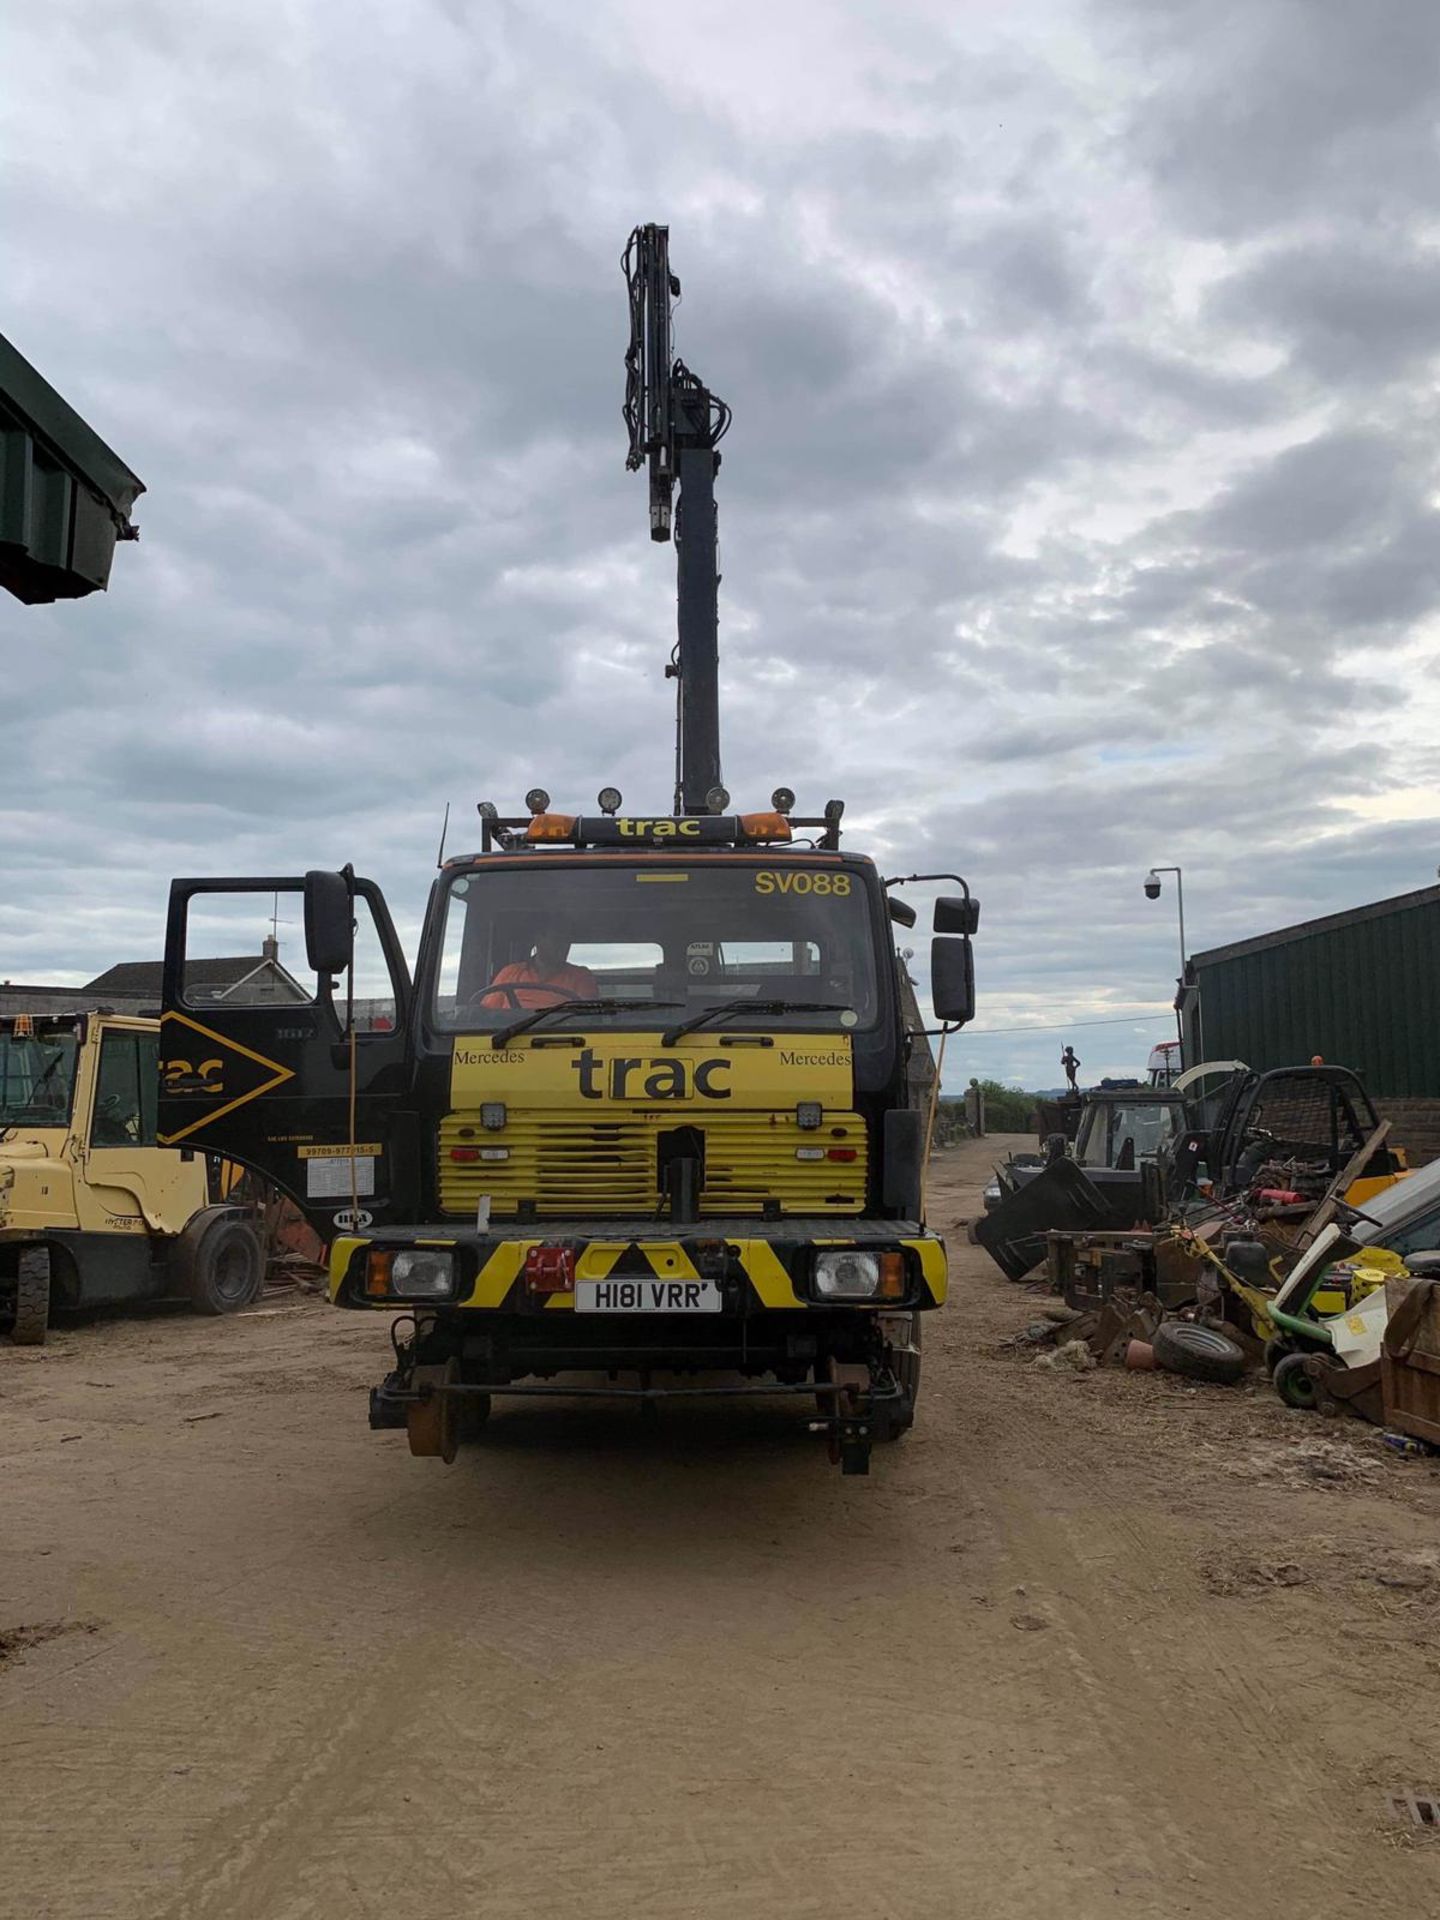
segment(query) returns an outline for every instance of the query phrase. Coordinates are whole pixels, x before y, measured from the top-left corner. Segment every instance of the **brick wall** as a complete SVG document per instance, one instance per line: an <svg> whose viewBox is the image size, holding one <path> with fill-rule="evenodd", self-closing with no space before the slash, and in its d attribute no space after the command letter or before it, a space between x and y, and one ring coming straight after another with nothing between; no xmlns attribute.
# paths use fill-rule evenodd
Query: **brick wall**
<svg viewBox="0 0 1440 1920"><path fill-rule="evenodd" d="M1407 1150L1411 1167L1418 1167L1440 1157L1440 1099L1393 1099L1377 1098L1375 1104L1380 1116L1391 1121L1391 1143Z"/></svg>

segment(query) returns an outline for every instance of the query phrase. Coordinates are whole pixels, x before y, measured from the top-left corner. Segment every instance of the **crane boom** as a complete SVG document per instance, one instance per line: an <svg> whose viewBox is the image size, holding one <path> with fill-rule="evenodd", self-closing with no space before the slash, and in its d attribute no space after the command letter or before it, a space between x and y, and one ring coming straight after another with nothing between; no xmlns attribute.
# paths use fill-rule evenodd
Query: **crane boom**
<svg viewBox="0 0 1440 1920"><path fill-rule="evenodd" d="M673 510L673 536L677 551L677 646L670 671L677 681L678 727L675 813L694 814L712 810L710 796L721 788L718 697L718 538L714 480L721 459L716 446L730 424L730 409L673 354L672 303L681 288L669 265L668 227L650 223L634 229L621 260L629 292L631 336L626 356L626 396L623 410L630 441L626 467L633 471L648 463L651 538L662 543L672 537L672 494L680 488Z"/></svg>

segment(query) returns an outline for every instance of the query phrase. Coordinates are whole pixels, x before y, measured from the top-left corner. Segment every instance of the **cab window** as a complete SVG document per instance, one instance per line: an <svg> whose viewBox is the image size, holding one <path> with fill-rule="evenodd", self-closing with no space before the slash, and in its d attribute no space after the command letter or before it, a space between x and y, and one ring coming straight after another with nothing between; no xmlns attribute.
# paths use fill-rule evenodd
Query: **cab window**
<svg viewBox="0 0 1440 1920"><path fill-rule="evenodd" d="M873 1024L880 1008L877 959L889 960L888 945L878 948L862 876L844 867L760 862L628 863L609 859L590 865L538 862L458 873L448 882L433 999L433 1015L441 1024L499 1025L545 1000L601 998L621 1004L630 1025L665 1025L714 1007L753 999L767 1003L770 1018L824 1027L827 1013L844 1029Z"/></svg>
<svg viewBox="0 0 1440 1920"><path fill-rule="evenodd" d="M104 1033L101 1040L90 1142L95 1147L154 1146L157 1137L158 1035L116 1031Z"/></svg>

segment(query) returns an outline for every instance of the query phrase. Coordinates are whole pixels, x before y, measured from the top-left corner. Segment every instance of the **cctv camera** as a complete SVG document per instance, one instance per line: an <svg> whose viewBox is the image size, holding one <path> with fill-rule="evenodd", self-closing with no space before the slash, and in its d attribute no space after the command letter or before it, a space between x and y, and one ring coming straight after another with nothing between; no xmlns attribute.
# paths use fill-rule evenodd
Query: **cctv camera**
<svg viewBox="0 0 1440 1920"><path fill-rule="evenodd" d="M1144 892L1147 898L1153 900L1159 898L1162 890L1161 883L1158 877L1152 874L1144 881Z"/></svg>

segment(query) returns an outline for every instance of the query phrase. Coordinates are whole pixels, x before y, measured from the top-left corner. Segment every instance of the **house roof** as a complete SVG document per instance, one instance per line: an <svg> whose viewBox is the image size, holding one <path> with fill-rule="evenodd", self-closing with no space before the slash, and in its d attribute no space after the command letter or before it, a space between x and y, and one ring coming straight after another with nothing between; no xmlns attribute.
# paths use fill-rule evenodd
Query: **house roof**
<svg viewBox="0 0 1440 1920"><path fill-rule="evenodd" d="M1440 904L1440 885L1422 889L1287 927L1222 947L1197 953L1190 957L1189 968L1211 966L1318 935L1420 907Z"/></svg>
<svg viewBox="0 0 1440 1920"><path fill-rule="evenodd" d="M163 961L117 963L88 983L83 991L159 995L162 987ZM253 953L234 957L221 957L191 960L186 963L186 980L191 985L222 987L235 985L265 965L264 956Z"/></svg>

